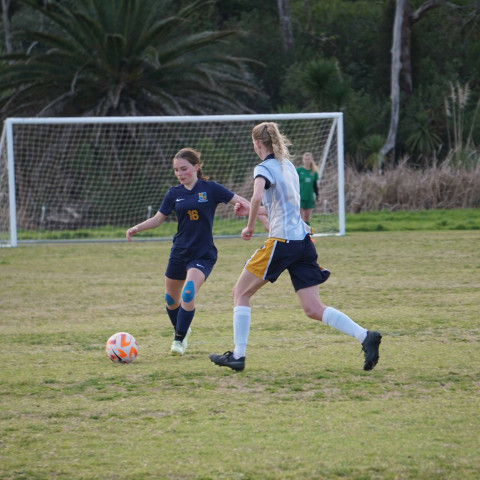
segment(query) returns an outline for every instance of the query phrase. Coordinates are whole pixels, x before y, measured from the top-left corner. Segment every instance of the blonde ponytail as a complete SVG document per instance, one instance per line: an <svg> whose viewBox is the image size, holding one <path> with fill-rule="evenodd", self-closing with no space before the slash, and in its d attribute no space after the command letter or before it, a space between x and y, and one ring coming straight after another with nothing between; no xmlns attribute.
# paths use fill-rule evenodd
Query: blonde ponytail
<svg viewBox="0 0 480 480"><path fill-rule="evenodd" d="M280 163L285 159L290 160L291 156L288 147L292 145L288 138L280 132L276 123L272 122L263 122L252 129L252 139L261 141L267 149L273 151L274 156Z"/></svg>

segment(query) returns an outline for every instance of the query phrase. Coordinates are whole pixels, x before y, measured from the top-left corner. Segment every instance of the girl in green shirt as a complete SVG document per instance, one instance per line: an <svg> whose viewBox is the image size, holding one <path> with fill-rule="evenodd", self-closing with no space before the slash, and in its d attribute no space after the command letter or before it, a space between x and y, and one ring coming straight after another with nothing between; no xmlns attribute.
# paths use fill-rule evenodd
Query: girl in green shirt
<svg viewBox="0 0 480 480"><path fill-rule="evenodd" d="M303 166L297 167L297 172L299 176L300 188L300 194L301 206L300 212L303 221L310 225L310 219L315 206L315 202L318 196L318 169L314 161L313 156L310 152L304 152L302 159Z"/></svg>

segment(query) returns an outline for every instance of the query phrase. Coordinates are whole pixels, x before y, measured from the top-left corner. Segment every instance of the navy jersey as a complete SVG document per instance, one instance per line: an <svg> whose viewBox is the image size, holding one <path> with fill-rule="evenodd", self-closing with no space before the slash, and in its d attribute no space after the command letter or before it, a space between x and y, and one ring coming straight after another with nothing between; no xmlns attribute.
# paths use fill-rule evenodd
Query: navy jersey
<svg viewBox="0 0 480 480"><path fill-rule="evenodd" d="M217 250L213 242L212 228L215 212L219 203L228 203L235 194L217 182L198 179L193 189L189 190L180 184L169 189L158 211L167 216L174 210L178 220L178 228L173 240L171 256L186 260L205 258L217 258Z"/></svg>

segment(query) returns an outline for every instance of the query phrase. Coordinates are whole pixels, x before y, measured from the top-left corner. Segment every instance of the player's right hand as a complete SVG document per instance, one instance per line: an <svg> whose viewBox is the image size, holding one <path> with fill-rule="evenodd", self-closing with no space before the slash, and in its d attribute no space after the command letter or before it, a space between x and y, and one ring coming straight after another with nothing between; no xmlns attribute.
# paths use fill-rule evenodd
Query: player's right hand
<svg viewBox="0 0 480 480"><path fill-rule="evenodd" d="M133 228L128 229L126 233L126 236L127 240L131 242L132 241L131 236L135 235L138 231L136 227L131 227Z"/></svg>
<svg viewBox="0 0 480 480"><path fill-rule="evenodd" d="M253 233L253 229L248 228L250 227L246 227L242 230L241 237L242 239L247 240L247 241L251 239Z"/></svg>

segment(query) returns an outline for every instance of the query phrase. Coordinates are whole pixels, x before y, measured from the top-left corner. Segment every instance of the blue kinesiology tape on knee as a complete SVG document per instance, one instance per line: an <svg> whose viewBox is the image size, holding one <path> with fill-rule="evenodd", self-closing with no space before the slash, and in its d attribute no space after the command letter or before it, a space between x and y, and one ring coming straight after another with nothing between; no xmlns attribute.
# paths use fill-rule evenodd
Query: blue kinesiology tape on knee
<svg viewBox="0 0 480 480"><path fill-rule="evenodd" d="M175 302L173 298L168 294L166 292L164 299L165 297L165 300L168 306L170 306L174 304Z"/></svg>
<svg viewBox="0 0 480 480"><path fill-rule="evenodd" d="M191 302L194 298L195 293L194 289L194 285L193 281L188 281L185 286L182 292L182 298L185 303L187 303Z"/></svg>

